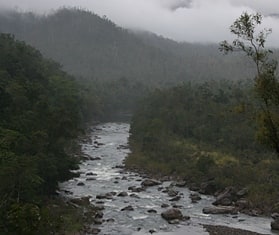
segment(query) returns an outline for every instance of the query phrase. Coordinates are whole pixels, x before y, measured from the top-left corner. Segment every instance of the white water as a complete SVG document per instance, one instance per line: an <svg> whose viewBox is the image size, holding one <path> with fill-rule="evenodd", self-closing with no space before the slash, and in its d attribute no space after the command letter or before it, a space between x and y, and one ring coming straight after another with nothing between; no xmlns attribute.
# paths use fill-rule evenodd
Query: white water
<svg viewBox="0 0 279 235"><path fill-rule="evenodd" d="M120 197L114 196L112 200L103 200L105 208L104 215L105 220L113 218L115 222L105 222L98 227L102 229L100 234L115 235L137 235L150 234L149 230L154 229L158 235L184 235L209 234L203 230L202 224L223 225L236 228L253 231L264 234L277 234L271 232L270 227L271 218L251 217L246 215L240 214L236 217L231 215L206 215L202 213L202 209L212 203L214 198L207 196L202 196L202 200L198 203L192 204L189 198L190 192L187 188L174 188L183 194L182 199L176 203L182 206L181 210L183 214L191 217L190 221L183 222L178 225L171 225L161 218L160 213L167 209L160 208L163 203L171 205L170 198L168 195L158 191L158 187L149 187L146 191L135 194L140 198L130 197ZM81 172L80 177L71 180L60 184L61 192L66 190L72 192L72 195L64 194L68 197L77 197L92 196L92 204L101 201L96 199L96 195L101 193L114 192L118 193L124 191L131 195L132 193L128 191L128 186L140 186L142 178L137 173L129 172L122 172L122 169L114 167L122 164L130 150L120 147L127 144L129 133L129 124L123 123L107 123L98 126L92 130L91 143L83 144L82 151L92 157L100 157L102 160L89 160L82 163L78 171ZM135 211L121 211L122 208L130 205L134 207ZM157 210L157 213L147 213L150 208ZM87 176L88 171L98 175L95 176ZM77 186L77 182L83 182L85 186ZM164 182L162 186L168 186L172 182ZM96 146L93 141L97 141L103 145ZM85 179L95 177L97 179L88 181Z"/></svg>

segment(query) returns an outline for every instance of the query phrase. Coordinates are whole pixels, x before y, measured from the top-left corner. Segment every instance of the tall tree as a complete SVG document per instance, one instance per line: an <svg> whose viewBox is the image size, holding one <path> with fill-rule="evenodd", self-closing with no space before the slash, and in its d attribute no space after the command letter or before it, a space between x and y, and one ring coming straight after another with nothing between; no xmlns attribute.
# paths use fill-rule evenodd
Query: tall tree
<svg viewBox="0 0 279 235"><path fill-rule="evenodd" d="M249 14L245 12L231 25L230 29L233 34L238 37L231 43L224 41L220 43L220 50L226 53L237 51L244 52L253 61L256 66L255 91L259 101L258 124L258 138L261 142L274 149L279 157L279 114L278 110L279 100L279 83L276 77L277 61L271 59L272 51L265 48L266 39L272 31L271 29L258 30L258 28L262 22L262 15L258 13L254 14Z"/></svg>

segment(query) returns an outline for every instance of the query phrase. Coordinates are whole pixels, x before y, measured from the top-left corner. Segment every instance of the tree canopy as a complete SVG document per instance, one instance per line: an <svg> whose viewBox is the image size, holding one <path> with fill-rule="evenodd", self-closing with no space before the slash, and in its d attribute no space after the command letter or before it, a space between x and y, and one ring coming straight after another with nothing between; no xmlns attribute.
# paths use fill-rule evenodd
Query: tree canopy
<svg viewBox="0 0 279 235"><path fill-rule="evenodd" d="M79 87L71 77L61 70L58 64L43 58L39 51L17 40L9 34L0 34L0 161L0 233L11 234L38 234L39 225L42 214L40 207L44 197L55 193L58 182L66 179L71 176L70 170L76 168L77 160L67 153L69 141L76 137L81 129L82 112L81 108L82 104Z"/></svg>

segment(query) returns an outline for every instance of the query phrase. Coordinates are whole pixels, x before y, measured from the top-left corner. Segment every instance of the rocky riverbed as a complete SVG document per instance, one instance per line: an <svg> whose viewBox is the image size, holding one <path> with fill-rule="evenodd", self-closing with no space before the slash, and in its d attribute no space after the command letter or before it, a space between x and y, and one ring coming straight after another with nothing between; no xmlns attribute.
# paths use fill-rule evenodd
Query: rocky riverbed
<svg viewBox="0 0 279 235"><path fill-rule="evenodd" d="M167 235L198 234L274 234L270 229L271 218L253 217L233 211L235 213L228 213L218 214L207 213L203 210L207 208L212 208L212 203L217 200L212 197L199 194L184 187L183 182L178 182L165 181L161 182L135 172L127 172L123 166L123 161L129 152L127 144L129 133L129 124L121 123L106 123L92 128L90 137L88 142L82 144L82 151L84 155L84 161L82 162L78 171L79 177L75 178L60 185L60 193L67 199L72 201L78 198L86 198L96 210L88 216L94 216L93 222L87 227L87 234L130 235L150 234L154 233ZM255 233L245 233L245 231L250 231Z"/></svg>

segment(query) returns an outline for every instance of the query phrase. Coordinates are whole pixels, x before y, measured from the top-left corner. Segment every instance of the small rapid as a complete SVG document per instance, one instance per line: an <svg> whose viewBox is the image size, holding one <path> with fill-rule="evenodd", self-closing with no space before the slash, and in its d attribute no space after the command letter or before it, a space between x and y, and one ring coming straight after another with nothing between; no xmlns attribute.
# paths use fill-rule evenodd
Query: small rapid
<svg viewBox="0 0 279 235"><path fill-rule="evenodd" d="M193 235L200 234L198 235L208 234L203 228L202 224L221 225L248 230L264 234L277 234L271 232L270 227L271 218L255 217L251 217L243 214L233 215L209 215L201 213L203 208L210 205L214 201L214 197L202 195L202 199L197 203L193 204L189 198L191 191L186 188L180 188L173 186L172 182L163 182L162 185L150 187L143 191L137 192L132 192L127 188L132 187L140 187L144 178L135 172L128 172L123 169L123 161L129 152L127 144L129 135L129 124L125 123L105 123L92 128L91 136L90 137L91 141L82 144L82 152L89 158L82 162L78 171L80 176L60 184L60 188L61 194L66 197L76 198L89 196L92 203L104 205L104 209L103 224L97 225L101 230L100 235L140 235L153 233L165 235L179 235L186 234ZM176 207L180 209L184 215L192 217L190 220L180 222L179 224L170 224L161 217L161 213L167 209L162 207L163 204ZM178 191L181 199L175 202L170 201L171 197L167 194L162 192L162 188L170 187ZM103 195L107 193L114 196L107 198L97 199L98 195Z"/></svg>

